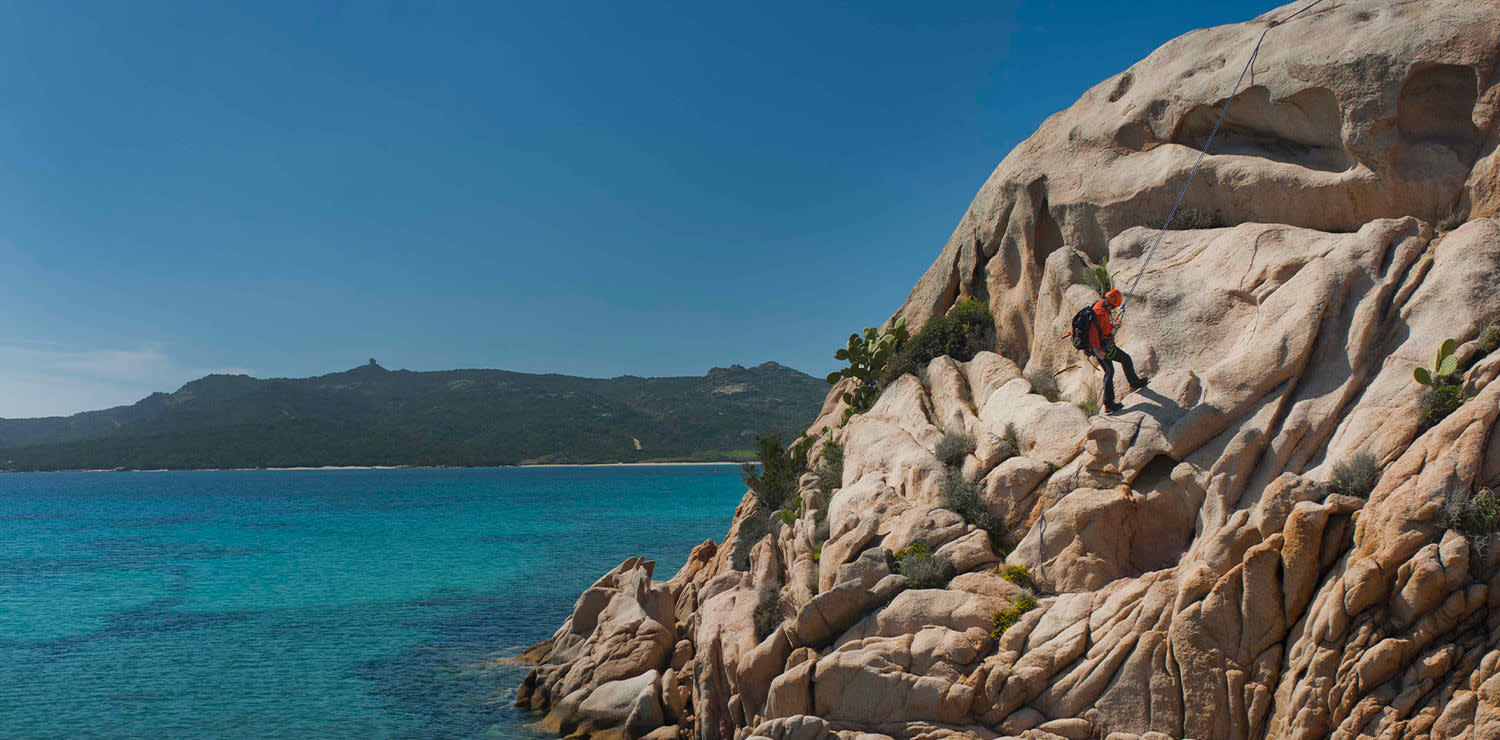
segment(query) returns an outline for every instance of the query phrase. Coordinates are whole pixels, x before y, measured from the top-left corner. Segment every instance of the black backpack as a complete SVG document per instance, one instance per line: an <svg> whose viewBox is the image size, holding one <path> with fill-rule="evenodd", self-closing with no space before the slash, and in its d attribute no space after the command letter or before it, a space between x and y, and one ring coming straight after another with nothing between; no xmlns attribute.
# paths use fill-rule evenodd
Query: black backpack
<svg viewBox="0 0 1500 740"><path fill-rule="evenodd" d="M1089 346L1089 332L1096 318L1093 307L1089 306L1075 313L1072 319L1072 329L1070 333L1073 346L1079 350L1087 350Z"/></svg>

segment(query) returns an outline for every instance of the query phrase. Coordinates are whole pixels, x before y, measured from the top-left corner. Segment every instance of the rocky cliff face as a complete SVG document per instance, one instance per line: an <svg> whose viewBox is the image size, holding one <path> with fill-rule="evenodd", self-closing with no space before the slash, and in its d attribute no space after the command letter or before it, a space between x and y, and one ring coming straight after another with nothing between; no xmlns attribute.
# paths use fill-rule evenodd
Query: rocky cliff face
<svg viewBox="0 0 1500 740"><path fill-rule="evenodd" d="M1500 357L1479 337L1500 315L1499 2L1334 0L1273 31L1185 202L1187 227L1169 232L1142 279L1120 342L1153 381L1115 416L1089 416L1073 403L1097 396L1099 377L1062 338L1072 313L1096 297L1082 269L1105 258L1118 281L1134 277L1257 36L1292 5L1251 22L1197 31L1176 39L1050 118L995 169L937 260L898 312L919 326L968 296L986 300L998 319L996 348L962 364L943 357L890 385L874 408L843 425L837 387L814 430L831 429L847 453L840 486L802 479L803 517L755 543L745 571L730 555L755 504L748 494L722 547L705 542L670 581L653 581L652 563L632 559L598 580L554 638L529 653L538 664L519 695L561 731L630 737L907 738L1500 738L1500 538L1454 526L1449 513L1466 493L1500 481ZM945 507L938 442L955 432L978 440L960 468L1014 540L1003 564L1029 568L1039 605L1022 613L1029 591L1001 575L1001 545ZM1412 369L1455 336L1467 403L1438 424L1423 429ZM945 588L916 588L887 556L916 542L953 561L958 574ZM1334 467L1369 452L1383 471L1368 500L1329 491ZM1030 373L1056 377L1064 399L1053 402L1031 391ZM1009 629L994 630L996 612L1020 615ZM777 626L758 636L756 608Z"/></svg>

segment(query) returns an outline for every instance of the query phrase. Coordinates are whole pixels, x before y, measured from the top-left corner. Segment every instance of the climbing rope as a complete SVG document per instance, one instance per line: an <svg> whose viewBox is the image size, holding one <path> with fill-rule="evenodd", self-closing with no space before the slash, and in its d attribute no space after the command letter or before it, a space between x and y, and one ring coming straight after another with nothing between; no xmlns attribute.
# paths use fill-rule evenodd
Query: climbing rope
<svg viewBox="0 0 1500 740"><path fill-rule="evenodd" d="M1283 19L1271 21L1259 37L1234 87L1203 146L1157 236L1148 250L1139 270L1123 300L1117 325L1122 325L1130 302L1146 270L1182 203L1202 163L1209 152L1235 97L1249 74L1265 39L1271 30L1294 19L1327 0L1314 0L1307 5ZM1045 550L1046 512L1044 508L1039 521L1039 545L1035 565L1038 580L1044 580L1043 563ZM1076 490L1082 471L1081 464L1075 470L1072 486Z"/></svg>
<svg viewBox="0 0 1500 740"><path fill-rule="evenodd" d="M1211 147L1228 113L1233 101L1251 70L1253 64L1266 37L1271 30L1294 19L1327 0L1314 0L1309 4L1281 20L1271 21L1258 39L1251 54L1206 141L1189 173L1187 180L1179 193L1156 238L1146 253L1146 256L1122 303L1118 324L1122 324L1130 302L1155 252L1161 243L1200 167Z"/></svg>

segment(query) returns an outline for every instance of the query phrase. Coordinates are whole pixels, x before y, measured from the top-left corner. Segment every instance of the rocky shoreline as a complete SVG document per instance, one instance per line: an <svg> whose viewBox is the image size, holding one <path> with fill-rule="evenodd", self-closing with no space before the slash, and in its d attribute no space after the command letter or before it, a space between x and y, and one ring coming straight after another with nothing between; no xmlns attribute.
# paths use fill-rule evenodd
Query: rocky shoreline
<svg viewBox="0 0 1500 740"><path fill-rule="evenodd" d="M982 298L996 317L995 349L962 363L943 356L887 385L874 407L844 422L843 385L834 388L810 434L830 433L845 452L838 486L809 473L798 482L802 509L770 533L749 527L756 499L747 492L722 546L705 541L669 580L655 580L654 563L634 557L598 579L555 635L522 656L536 665L517 695L559 733L581 738L856 740L1020 737L1033 739L1500 738L1500 537L1462 509L1500 481L1500 356L1490 330L1500 322L1500 1L1327 3L1272 34L1185 203L1189 223L1167 234L1149 270L1144 255L1193 162L1250 45L1289 5L1251 22L1195 31L1173 41L1049 119L994 170L941 254L897 314L918 328L966 298ZM1073 312L1096 297L1086 272L1105 261L1117 278L1143 276L1121 342L1154 381L1113 417L1089 413L1099 377L1061 337ZM1000 542L944 505L950 470L937 451L954 434L975 440L956 468L1008 534ZM1448 338L1456 339L1453 379L1465 402L1436 421L1413 374ZM954 575L942 588L913 582L896 563L916 546L952 563ZM1378 483L1362 497L1338 489L1336 471L1363 454L1378 466ZM1061 397L1039 392L1037 376L1052 378Z"/></svg>

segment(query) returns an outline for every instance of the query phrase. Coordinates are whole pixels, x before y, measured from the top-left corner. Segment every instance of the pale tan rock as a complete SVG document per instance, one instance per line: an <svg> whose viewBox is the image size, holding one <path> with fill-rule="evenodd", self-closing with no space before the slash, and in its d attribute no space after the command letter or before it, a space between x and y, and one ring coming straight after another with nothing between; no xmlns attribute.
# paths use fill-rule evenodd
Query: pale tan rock
<svg viewBox="0 0 1500 740"><path fill-rule="evenodd" d="M1048 721L1041 724L1035 729L1072 740L1088 740L1092 735L1092 724L1086 720L1079 718L1066 718Z"/></svg>
<svg viewBox="0 0 1500 740"><path fill-rule="evenodd" d="M931 361L925 370L925 383L932 408L932 418L938 428L948 433L972 436L978 424L974 400L971 396L969 383L963 372L963 368L950 357L940 356Z"/></svg>
<svg viewBox="0 0 1500 740"><path fill-rule="evenodd" d="M1068 462L1080 451L1088 425L1087 417L1077 407L1065 402L1049 402L1044 398L1031 392L1030 384L1024 379L1015 379L1008 382L988 397L979 414L985 432L1003 438L1009 426L1014 426L1020 433L1019 453L1029 458L1058 465Z"/></svg>
<svg viewBox="0 0 1500 740"><path fill-rule="evenodd" d="M676 740L681 737L681 729L676 725L669 725L656 728L642 737L642 740Z"/></svg>
<svg viewBox="0 0 1500 740"><path fill-rule="evenodd" d="M1053 467L1042 461L1022 456L1013 456L999 463L983 480L981 484L987 508L991 514L1013 527L1024 524L1029 524L1036 501L1036 487L1053 472Z"/></svg>
<svg viewBox="0 0 1500 740"><path fill-rule="evenodd" d="M800 644L816 647L824 646L859 620L871 605L872 598L869 589L857 580L849 580L821 593L799 611L795 619L794 631Z"/></svg>
<svg viewBox="0 0 1500 740"><path fill-rule="evenodd" d="M859 622L838 638L836 648L851 641L874 637L884 637L914 634L926 626L940 626L960 632L976 627L988 628L994 611L1002 605L999 600L989 596L958 591L933 589L903 591L887 605Z"/></svg>
<svg viewBox="0 0 1500 740"><path fill-rule="evenodd" d="M592 689L580 705L577 718L595 731L606 728L622 728L629 737L640 737L661 726L663 717L659 698L656 693L658 676L657 671L650 671L631 678L606 682Z"/></svg>
<svg viewBox="0 0 1500 740"><path fill-rule="evenodd" d="M808 715L798 715L769 720L761 724L754 730L753 735L771 740L825 740L833 735L827 722L820 717Z"/></svg>
<svg viewBox="0 0 1500 740"><path fill-rule="evenodd" d="M911 636L895 640L875 640L873 644L836 650L820 660L813 674L815 713L830 720L878 723L900 720L924 720L943 723L958 723L966 716L974 691L970 686L907 672Z"/></svg>
<svg viewBox="0 0 1500 740"><path fill-rule="evenodd" d="M996 348L963 364L944 357L892 383L872 409L843 424L842 386L834 387L813 431L832 429L847 458L838 494L802 484L807 517L754 547L749 572L733 571L727 548L702 545L670 582L653 583L650 563L632 558L584 592L562 630L527 653L538 663L517 697L565 732L643 734L649 712L622 688L651 674L663 723L695 738L913 738L982 737L1249 740L1500 738L1500 537L1449 533L1442 511L1455 487L1500 486L1500 354L1485 355L1477 339L1500 314L1500 46L1500 2L1340 0L1273 30L1185 200L1180 230L1156 232L1260 32L1306 3L1248 22L1191 32L1095 87L1017 147L988 179L945 248L899 312L914 330L964 297L984 296L997 318ZM1126 396L1123 414L1086 416L1074 403L1098 397L1100 374L1063 339L1071 314L1097 297L1083 271L1107 257L1117 286L1141 278L1119 338L1152 387ZM1018 546L1006 562L1029 567L1041 590L1037 606L992 640L995 615L1030 596L997 575L988 537L945 508L947 471L932 452L946 433L968 433L977 445L960 467ZM1457 339L1468 403L1433 429L1418 428L1420 389L1411 376L1445 338ZM943 589L913 590L885 564L885 553L921 542L966 570ZM1326 493L1336 467L1363 451L1375 455L1383 472L1369 501ZM757 642L751 614L764 585L783 587L789 619L777 634ZM1054 404L1033 393L1020 368L1056 377L1065 400ZM753 501L745 497L725 542L733 543ZM1013 454L1003 438L1010 426L1021 439Z"/></svg>
<svg viewBox="0 0 1500 740"><path fill-rule="evenodd" d="M963 573L998 562L1000 558L994 553L994 546L986 532L979 530L970 530L966 535L942 545L936 550L936 554L950 559L958 573Z"/></svg>
<svg viewBox="0 0 1500 740"><path fill-rule="evenodd" d="M775 677L771 684L764 715L769 719L807 714L812 711L811 676L816 663L814 659L791 667Z"/></svg>
<svg viewBox="0 0 1500 740"><path fill-rule="evenodd" d="M1028 707L1012 712L1000 725L1001 731L1008 735L1018 735L1042 724L1046 719L1040 712Z"/></svg>

